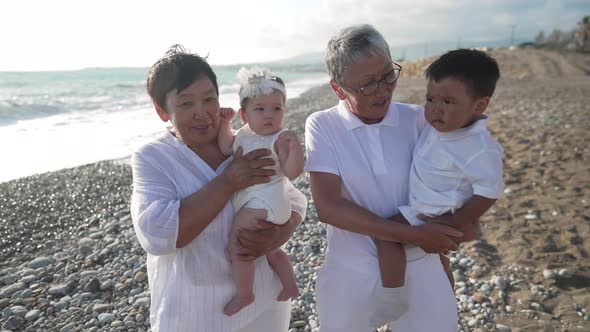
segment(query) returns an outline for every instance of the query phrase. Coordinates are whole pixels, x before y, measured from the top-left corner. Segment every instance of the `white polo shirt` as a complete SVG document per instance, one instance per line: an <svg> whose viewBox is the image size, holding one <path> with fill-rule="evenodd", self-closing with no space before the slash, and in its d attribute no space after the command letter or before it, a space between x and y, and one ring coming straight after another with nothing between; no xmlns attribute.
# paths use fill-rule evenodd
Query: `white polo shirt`
<svg viewBox="0 0 590 332"><path fill-rule="evenodd" d="M477 121L469 127L449 132L439 132L427 124L414 151L413 161L410 176L410 205L399 208L411 224L422 224L415 216L419 213L431 215L438 215L461 208L466 201L474 195L495 199L501 196L504 186L502 176L502 148L491 136L486 127L488 119L484 118Z"/></svg>
<svg viewBox="0 0 590 332"><path fill-rule="evenodd" d="M384 118L380 123L368 125L359 120L349 109L347 102L341 101L338 105L330 109L312 114L306 121L305 140L307 156L305 171L333 173L342 179L343 196L382 217L388 217L397 213L399 206L408 204L409 182L409 173L414 147L425 124L422 106L392 102ZM370 237L344 230L328 225L326 260L332 255L353 256L368 256L376 257L376 247Z"/></svg>

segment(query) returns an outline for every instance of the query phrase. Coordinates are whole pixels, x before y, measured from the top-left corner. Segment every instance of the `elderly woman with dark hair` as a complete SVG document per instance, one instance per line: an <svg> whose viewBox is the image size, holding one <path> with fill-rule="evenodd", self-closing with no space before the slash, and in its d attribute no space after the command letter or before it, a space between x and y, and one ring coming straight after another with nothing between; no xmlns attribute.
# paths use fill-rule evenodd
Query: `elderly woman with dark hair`
<svg viewBox="0 0 590 332"><path fill-rule="evenodd" d="M312 194L320 221L328 224L328 246L325 259L317 280L317 302L321 332L370 332L380 325L390 309L397 312L398 319L389 324L393 331L457 331L457 313L455 296L438 255L455 249L462 233L445 225L430 223L414 226L398 223L388 219L398 213L398 207L408 203L409 175L414 147L425 124L422 106L391 102L402 67L392 61L388 45L380 33L367 24L345 28L329 41L325 56L331 86L340 100L339 104L330 109L312 114L307 120L305 137L307 154L306 170L309 174ZM380 293L390 291L382 287L376 243L380 241L397 242L404 246L406 256L405 305L402 293L398 302L383 302Z"/></svg>
<svg viewBox="0 0 590 332"><path fill-rule="evenodd" d="M224 305L232 298L234 291L230 262L226 254L234 212L230 199L235 192L259 183L268 182L275 171L264 168L275 163L264 156L270 155L268 150L255 150L242 156L240 148L230 159L222 153L217 143L220 120L220 109L216 76L204 59L177 46L151 67L147 81L148 91L160 120L172 123L161 135L135 152L132 158L133 177L132 220L139 242L147 253L147 267L151 298L150 320L152 331L193 331L222 332L287 331L290 319L290 301L280 302L276 300L282 288L279 279L264 257L255 260L255 302L231 318L223 314ZM258 231L244 231L239 234L237 242L228 244L247 258L253 259L264 255L285 243L305 216L307 201L301 193L291 186L289 192L292 211L290 221L280 226L260 220Z"/></svg>

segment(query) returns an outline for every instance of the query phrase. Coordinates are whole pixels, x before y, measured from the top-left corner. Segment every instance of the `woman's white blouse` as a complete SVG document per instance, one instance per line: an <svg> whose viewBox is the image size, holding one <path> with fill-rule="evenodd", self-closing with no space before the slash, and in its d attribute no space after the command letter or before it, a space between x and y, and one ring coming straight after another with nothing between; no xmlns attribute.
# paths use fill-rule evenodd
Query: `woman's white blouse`
<svg viewBox="0 0 590 332"><path fill-rule="evenodd" d="M153 331L235 331L245 326L274 303L281 288L278 278L269 266L264 256L255 261L256 270L254 290L256 301L232 317L223 315L223 308L235 291L231 274L231 266L225 252L235 211L229 201L216 217L192 242L182 248L176 248L178 229L178 213L181 200L199 190L224 170L230 159L224 162L214 171L196 154L167 130L156 139L137 150L132 157L133 179L133 192L131 206L133 225L140 244L147 253L147 268L151 300L150 322ZM291 185L290 194L293 211L305 218L307 203L305 196Z"/></svg>

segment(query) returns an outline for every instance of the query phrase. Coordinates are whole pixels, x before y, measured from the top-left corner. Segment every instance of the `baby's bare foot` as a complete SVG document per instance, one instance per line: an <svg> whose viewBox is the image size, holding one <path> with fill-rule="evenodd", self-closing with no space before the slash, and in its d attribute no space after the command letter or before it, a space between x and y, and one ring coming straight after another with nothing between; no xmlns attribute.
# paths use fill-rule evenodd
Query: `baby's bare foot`
<svg viewBox="0 0 590 332"><path fill-rule="evenodd" d="M293 285L285 287L283 289L277 298L278 301L284 301L295 298L299 295L299 293L297 285Z"/></svg>
<svg viewBox="0 0 590 332"><path fill-rule="evenodd" d="M224 310L224 314L228 316L231 316L237 313L243 308L247 306L253 302L254 300L254 294L250 294L250 295L238 297L237 295L233 297L231 301L225 306Z"/></svg>

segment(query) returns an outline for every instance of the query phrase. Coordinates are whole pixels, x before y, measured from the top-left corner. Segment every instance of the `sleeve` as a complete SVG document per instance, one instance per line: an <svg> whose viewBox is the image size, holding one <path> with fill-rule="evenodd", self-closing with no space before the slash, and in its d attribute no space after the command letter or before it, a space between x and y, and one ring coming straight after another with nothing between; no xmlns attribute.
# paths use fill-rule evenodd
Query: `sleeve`
<svg viewBox="0 0 590 332"><path fill-rule="evenodd" d="M307 209L307 199L305 195L299 190L289 181L287 187L287 192L289 199L292 211L295 212L301 216L303 221L305 220Z"/></svg>
<svg viewBox="0 0 590 332"><path fill-rule="evenodd" d="M234 132L234 140L232 145L232 149L234 153L236 151L238 147L242 145L241 139L243 135L242 135L240 130Z"/></svg>
<svg viewBox="0 0 590 332"><path fill-rule="evenodd" d="M480 152L467 162L463 170L466 176L472 185L474 194L492 199L497 199L503 194L504 185L502 175L502 156L501 151L487 149Z"/></svg>
<svg viewBox="0 0 590 332"><path fill-rule="evenodd" d="M168 177L145 156L147 150L138 151L132 156L133 190L131 204L131 213L134 229L140 244L147 253L153 255L167 255L175 252L178 233L179 213L180 201L172 183Z"/></svg>
<svg viewBox="0 0 590 332"><path fill-rule="evenodd" d="M307 157L304 171L309 172L313 171L331 173L340 176L340 174L334 149L325 131L318 122L318 117L311 116L306 120L305 131L305 144Z"/></svg>

